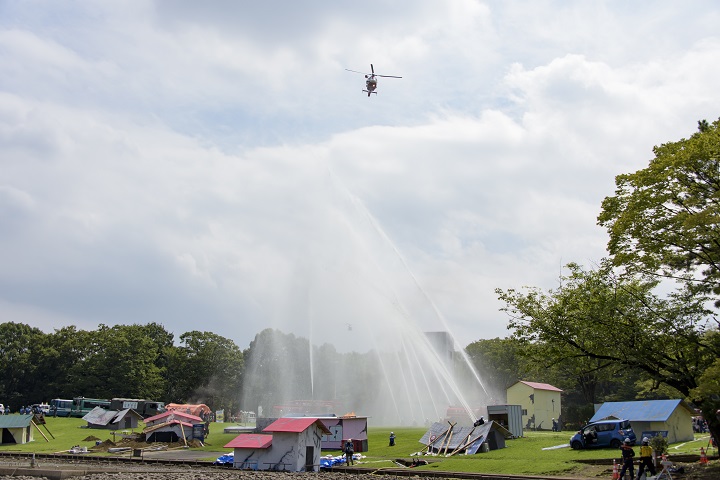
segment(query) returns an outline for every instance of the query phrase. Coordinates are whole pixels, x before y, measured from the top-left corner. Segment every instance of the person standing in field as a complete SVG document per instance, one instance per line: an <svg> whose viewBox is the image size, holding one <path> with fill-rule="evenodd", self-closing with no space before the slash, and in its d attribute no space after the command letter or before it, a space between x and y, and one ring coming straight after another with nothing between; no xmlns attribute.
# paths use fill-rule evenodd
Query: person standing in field
<svg viewBox="0 0 720 480"><path fill-rule="evenodd" d="M631 441L629 438L625 438L623 445L621 446L622 456L622 467L620 473L620 479L624 479L625 473L629 469L631 480L634 480L634 467L633 462L635 453L631 445Z"/></svg>
<svg viewBox="0 0 720 480"><path fill-rule="evenodd" d="M651 475L655 476L656 472L655 467L653 463L652 454L653 450L649 443L648 437L644 437L642 440L642 444L640 448L640 464L638 472L638 479L640 479L643 474L644 470L647 468Z"/></svg>
<svg viewBox="0 0 720 480"><path fill-rule="evenodd" d="M354 448L353 444L352 439L348 439L345 444L344 450L346 457L346 465L353 465L353 460Z"/></svg>

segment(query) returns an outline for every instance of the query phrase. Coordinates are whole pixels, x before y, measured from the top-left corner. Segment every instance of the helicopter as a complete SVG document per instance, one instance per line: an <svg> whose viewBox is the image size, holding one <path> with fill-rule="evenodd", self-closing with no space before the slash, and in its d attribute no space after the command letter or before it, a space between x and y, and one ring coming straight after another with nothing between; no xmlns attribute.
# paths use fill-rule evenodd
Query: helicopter
<svg viewBox="0 0 720 480"><path fill-rule="evenodd" d="M381 75L375 74L373 64L370 64L371 68L371 73L360 72L354 70L344 69L351 72L356 73L364 74L366 79L366 89L361 90L367 93L369 98L372 93L377 94L376 90L377 86L377 77L394 78L402 78L401 76Z"/></svg>

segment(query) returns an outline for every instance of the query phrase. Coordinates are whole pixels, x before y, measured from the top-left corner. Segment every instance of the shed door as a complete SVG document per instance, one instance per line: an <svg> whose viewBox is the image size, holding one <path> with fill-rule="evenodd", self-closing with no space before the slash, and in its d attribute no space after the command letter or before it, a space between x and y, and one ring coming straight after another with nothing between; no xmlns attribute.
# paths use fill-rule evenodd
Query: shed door
<svg viewBox="0 0 720 480"><path fill-rule="evenodd" d="M14 444L17 442L16 441L10 430L6 428L2 428L2 438L1 440L2 444Z"/></svg>
<svg viewBox="0 0 720 480"><path fill-rule="evenodd" d="M314 446L306 446L305 463L306 463L305 467L305 471L314 471Z"/></svg>

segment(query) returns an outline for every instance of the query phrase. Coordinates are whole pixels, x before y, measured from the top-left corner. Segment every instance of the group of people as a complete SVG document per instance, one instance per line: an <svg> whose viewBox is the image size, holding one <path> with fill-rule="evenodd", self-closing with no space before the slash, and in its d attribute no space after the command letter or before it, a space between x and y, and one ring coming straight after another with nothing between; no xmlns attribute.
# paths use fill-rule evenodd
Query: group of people
<svg viewBox="0 0 720 480"><path fill-rule="evenodd" d="M696 433L705 433L709 432L707 423L704 418L697 416L699 417L693 417L692 422L693 427L693 431Z"/></svg>
<svg viewBox="0 0 720 480"><path fill-rule="evenodd" d="M646 469L649 471L652 476L655 476L656 470L652 458L652 447L650 446L648 437L643 437L640 449L640 464L638 472L638 479L641 477ZM635 452L631 444L631 440L626 438L621 448L622 456L622 465L619 478L624 479L626 471L629 471L631 480L634 480L634 462Z"/></svg>
<svg viewBox="0 0 720 480"><path fill-rule="evenodd" d="M44 414L43 410L37 405L33 405L35 406L26 406L28 407L22 406L19 410L20 415L24 414ZM9 413L9 407L6 407L6 413Z"/></svg>

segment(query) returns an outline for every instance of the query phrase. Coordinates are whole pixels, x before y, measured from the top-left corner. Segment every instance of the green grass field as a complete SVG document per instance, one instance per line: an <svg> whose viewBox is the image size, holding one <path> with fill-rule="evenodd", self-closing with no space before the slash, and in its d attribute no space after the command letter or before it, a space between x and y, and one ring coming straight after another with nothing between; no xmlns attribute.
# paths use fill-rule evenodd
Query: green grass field
<svg viewBox="0 0 720 480"><path fill-rule="evenodd" d="M568 447L549 450L542 449L567 444L573 432L528 432L525 437L506 441L506 448L474 455L436 456L423 456L419 458L429 461L429 465L416 467L423 470L519 474L540 474L573 475L585 468L574 460L585 459L607 459L607 464L612 466L612 458L619 459L620 450L608 449L585 450L575 451ZM47 417L47 427L50 433L42 426L39 427L49 441L34 429L34 441L24 445L0 445L0 451L47 453L65 452L75 445L93 447L96 442L84 440L91 436L102 440L114 440L109 430L83 428L87 423L80 419ZM418 442L425 432L425 428L386 427L370 427L368 438L369 451L361 453L364 457L358 465L377 469L397 467L393 461L397 459L411 460L414 453L420 452L424 446ZM223 453L230 452L223 447L237 435L223 433L223 429L232 423L212 423L204 446L198 449L208 452L207 460L213 460ZM670 453L689 453L698 454L700 448L708 445L708 434L696 436L694 441L670 446ZM391 430L396 434L396 445L390 448L388 438ZM323 451L324 455L338 455L340 451Z"/></svg>

